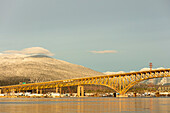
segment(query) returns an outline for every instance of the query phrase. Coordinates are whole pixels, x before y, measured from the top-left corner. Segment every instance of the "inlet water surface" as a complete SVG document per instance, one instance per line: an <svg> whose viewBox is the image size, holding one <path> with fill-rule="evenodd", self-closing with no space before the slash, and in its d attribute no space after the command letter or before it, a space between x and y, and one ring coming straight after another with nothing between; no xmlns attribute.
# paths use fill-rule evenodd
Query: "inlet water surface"
<svg viewBox="0 0 170 113"><path fill-rule="evenodd" d="M103 98L95 97L87 97L83 98L0 98L0 113L121 113L170 113L170 98L119 98L107 97Z"/></svg>

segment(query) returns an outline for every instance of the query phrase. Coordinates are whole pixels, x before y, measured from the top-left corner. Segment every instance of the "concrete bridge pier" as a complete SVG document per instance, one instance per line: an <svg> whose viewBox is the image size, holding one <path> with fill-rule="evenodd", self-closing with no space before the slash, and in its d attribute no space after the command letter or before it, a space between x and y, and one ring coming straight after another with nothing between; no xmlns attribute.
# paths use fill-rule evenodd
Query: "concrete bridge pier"
<svg viewBox="0 0 170 113"><path fill-rule="evenodd" d="M84 97L84 86L78 86L77 89L77 96L80 97Z"/></svg>
<svg viewBox="0 0 170 113"><path fill-rule="evenodd" d="M56 93L58 93L58 89L60 88L56 87Z"/></svg>
<svg viewBox="0 0 170 113"><path fill-rule="evenodd" d="M120 94L116 95L116 97L127 97L129 96L124 93L118 93Z"/></svg>

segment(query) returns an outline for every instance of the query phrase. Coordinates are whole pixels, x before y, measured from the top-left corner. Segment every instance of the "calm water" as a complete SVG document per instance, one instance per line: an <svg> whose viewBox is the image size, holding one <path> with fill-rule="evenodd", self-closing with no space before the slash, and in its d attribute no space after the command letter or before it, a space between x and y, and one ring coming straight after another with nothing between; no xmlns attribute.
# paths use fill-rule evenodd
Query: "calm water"
<svg viewBox="0 0 170 113"><path fill-rule="evenodd" d="M45 99L37 98L38 99L32 98L16 98L12 99L8 98L0 98L0 113L121 113L119 112L126 113L170 113L170 98L115 98L111 97L107 98L93 98L90 97L86 98L43 98Z"/></svg>

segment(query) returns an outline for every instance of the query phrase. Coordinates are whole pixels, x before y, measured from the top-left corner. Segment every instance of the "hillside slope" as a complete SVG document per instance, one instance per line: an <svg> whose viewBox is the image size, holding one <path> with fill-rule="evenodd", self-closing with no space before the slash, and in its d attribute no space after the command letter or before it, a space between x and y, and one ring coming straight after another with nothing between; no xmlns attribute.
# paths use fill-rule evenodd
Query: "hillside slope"
<svg viewBox="0 0 170 113"><path fill-rule="evenodd" d="M0 85L15 84L19 84L17 83L25 81L28 82L41 82L48 81L59 80L75 78L87 77L99 75L103 75L103 73L97 72L93 70L80 65L72 64L68 62L48 57L42 56L32 56L34 57L16 58L0 58Z"/></svg>

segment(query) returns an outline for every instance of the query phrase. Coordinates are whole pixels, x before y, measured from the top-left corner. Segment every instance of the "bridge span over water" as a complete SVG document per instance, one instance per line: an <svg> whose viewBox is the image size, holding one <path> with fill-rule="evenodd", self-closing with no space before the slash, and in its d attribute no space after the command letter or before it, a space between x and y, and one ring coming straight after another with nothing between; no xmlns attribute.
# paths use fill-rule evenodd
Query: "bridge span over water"
<svg viewBox="0 0 170 113"><path fill-rule="evenodd" d="M136 84L142 81L149 79L157 78L170 77L170 69L162 69L158 70L142 71L126 73L109 75L98 76L92 77L81 78L62 80L52 81L46 82L34 83L19 85L1 86L0 89L0 93L3 92L3 93L16 92L32 90L36 90L38 94L39 90L42 94L42 89L52 88L56 88L56 92L58 91L58 87L59 88L70 86L78 86L77 90L78 94L78 96L81 96L80 93L84 94L83 84L84 85L90 84L97 85L101 85L106 86L116 91L117 93L124 94L132 87Z"/></svg>

